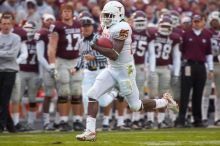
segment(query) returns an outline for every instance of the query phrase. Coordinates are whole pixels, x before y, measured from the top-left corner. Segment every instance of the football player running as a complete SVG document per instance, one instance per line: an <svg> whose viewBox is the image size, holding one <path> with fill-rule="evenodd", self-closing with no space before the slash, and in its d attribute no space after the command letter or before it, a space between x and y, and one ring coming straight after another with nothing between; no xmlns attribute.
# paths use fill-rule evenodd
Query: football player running
<svg viewBox="0 0 220 146"><path fill-rule="evenodd" d="M179 46L181 42L181 38L178 34L174 33L172 33L172 22L170 18L168 17L162 17L159 22L158 29L157 31L150 31L149 29L149 36L150 34L149 41L149 71L150 69L149 77L149 81L150 97L152 98L156 98L161 96L164 92L168 91L170 87L171 75L171 70L169 69L169 65L173 63L174 76L178 77L180 72L180 59L181 55L180 53ZM163 108L164 109L159 109L158 118L158 128L168 127L168 125L165 121L165 109Z"/></svg>
<svg viewBox="0 0 220 146"><path fill-rule="evenodd" d="M210 14L208 17L208 24L209 30L210 30L212 35L211 37L212 53L214 57L214 64L215 72L214 81L216 88L217 92L217 96L215 99L215 112L214 125L219 126L220 126L220 96L218 92L219 92L220 86L220 63L219 65L220 59L220 18L220 12L216 11L215 11L211 13ZM207 79L206 84L203 95L202 102L202 118L204 126L208 126L208 111L209 101L209 97L211 93L212 85L213 80L208 78Z"/></svg>
<svg viewBox="0 0 220 146"><path fill-rule="evenodd" d="M55 22L55 18L53 15L49 14L44 14L43 17L43 26L35 35L35 39L37 42L36 48L37 50L37 58L40 65L41 72L44 85L44 90L45 94L43 106L43 125L44 130L54 130L54 128L50 122L49 109L50 101L52 97L53 91L54 88L55 90L55 82L54 78L52 78L50 74L51 70L48 60L47 52L48 48L49 36L49 26Z"/></svg>
<svg viewBox="0 0 220 146"><path fill-rule="evenodd" d="M91 43L91 47L95 50L99 52L108 58L109 66L100 73L97 77L95 82L88 92L89 102L88 109L88 116L86 120L86 130L81 134L76 135L76 140L87 141L94 141L96 138L96 117L98 110L98 98L105 93L113 88L113 87L118 86L120 92L126 99L131 110L134 111L138 111L167 107L168 103L174 105L172 106L177 106L175 101L174 101L169 93L165 93L162 99L153 99L139 100L139 92L136 83L136 71L135 69L133 55L131 51L131 38L132 32L131 28L128 23L124 21L125 17L125 13L124 6L120 2L116 1L108 1L105 5L101 13L101 22L104 29L102 36L108 37L112 41L113 45L112 49L108 48L104 48L97 45L95 38Z"/></svg>

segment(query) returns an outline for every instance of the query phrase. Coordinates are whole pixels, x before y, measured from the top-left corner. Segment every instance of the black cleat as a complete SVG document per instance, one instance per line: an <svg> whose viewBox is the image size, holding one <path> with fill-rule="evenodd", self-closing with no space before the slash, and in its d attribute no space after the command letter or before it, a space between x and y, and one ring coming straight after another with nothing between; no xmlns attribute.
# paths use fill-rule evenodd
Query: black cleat
<svg viewBox="0 0 220 146"><path fill-rule="evenodd" d="M59 131L64 132L71 131L72 129L72 127L66 122L62 121L60 122Z"/></svg>
<svg viewBox="0 0 220 146"><path fill-rule="evenodd" d="M83 131L85 128L82 122L78 121L77 119L73 124L73 129L76 131Z"/></svg>
<svg viewBox="0 0 220 146"><path fill-rule="evenodd" d="M49 123L48 123L44 125L43 128L45 131L54 131L55 130L54 125L55 124Z"/></svg>
<svg viewBox="0 0 220 146"><path fill-rule="evenodd" d="M154 127L154 123L151 121L147 121L145 125L145 128L148 129L153 129Z"/></svg>
<svg viewBox="0 0 220 146"><path fill-rule="evenodd" d="M18 123L15 125L16 131L21 132L27 131L25 126L19 122L20 123Z"/></svg>

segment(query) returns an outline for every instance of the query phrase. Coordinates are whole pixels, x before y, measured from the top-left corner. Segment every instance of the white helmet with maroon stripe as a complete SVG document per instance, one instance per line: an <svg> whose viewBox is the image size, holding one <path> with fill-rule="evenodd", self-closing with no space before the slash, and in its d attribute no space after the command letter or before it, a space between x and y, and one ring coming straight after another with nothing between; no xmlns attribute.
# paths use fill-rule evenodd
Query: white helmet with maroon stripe
<svg viewBox="0 0 220 146"><path fill-rule="evenodd" d="M173 25L172 24L172 20L168 17L162 17L159 21L158 28L158 32L162 35L168 36L169 35L172 33Z"/></svg>
<svg viewBox="0 0 220 146"><path fill-rule="evenodd" d="M147 19L145 13L142 11L139 10L137 11L132 14L133 26L134 30L139 31L145 30L147 26Z"/></svg>
<svg viewBox="0 0 220 146"><path fill-rule="evenodd" d="M34 36L37 30L37 26L35 22L33 21L28 21L24 24L23 28L27 33L28 38L32 39Z"/></svg>
<svg viewBox="0 0 220 146"><path fill-rule="evenodd" d="M209 14L208 19L208 25L210 26L212 21L215 20L217 20L219 23L220 25L220 12L218 11L213 11L213 12Z"/></svg>

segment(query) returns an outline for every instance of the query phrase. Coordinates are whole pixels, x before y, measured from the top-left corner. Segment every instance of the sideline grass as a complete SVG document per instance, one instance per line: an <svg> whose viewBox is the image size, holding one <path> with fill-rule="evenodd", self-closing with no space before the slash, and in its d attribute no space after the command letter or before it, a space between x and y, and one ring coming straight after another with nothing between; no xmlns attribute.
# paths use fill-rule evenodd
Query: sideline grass
<svg viewBox="0 0 220 146"><path fill-rule="evenodd" d="M188 145L209 146L207 145L213 146L220 145L220 129L168 129L164 130L153 130L133 131L129 131L123 132L119 131L109 132L98 132L97 142L80 142L75 139L75 135L79 133L75 132L63 133L58 132L44 133L29 133L9 134L5 133L0 135L0 146L59 146L149 146L160 145L175 146L173 145L184 146Z"/></svg>

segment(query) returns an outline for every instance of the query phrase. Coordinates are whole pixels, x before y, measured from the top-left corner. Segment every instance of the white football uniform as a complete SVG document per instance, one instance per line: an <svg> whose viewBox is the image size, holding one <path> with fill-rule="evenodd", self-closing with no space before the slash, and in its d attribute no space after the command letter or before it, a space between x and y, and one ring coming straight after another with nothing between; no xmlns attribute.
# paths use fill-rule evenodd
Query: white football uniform
<svg viewBox="0 0 220 146"><path fill-rule="evenodd" d="M140 99L139 98L139 92L137 87L135 77L136 79L136 70L135 68L133 55L131 49L131 44L132 40L131 36L132 34L132 30L130 26L127 22L121 22L119 23L114 25L109 28L105 28L102 35L111 39L111 40L115 39L120 40L125 40L123 48L118 57L116 61L109 59L108 60L108 68L104 69L97 77L95 82L88 92L88 97L92 98L97 100L100 96L112 89L114 87L120 88L119 89L119 91L122 96L126 97L126 98L131 110L136 111L140 110L142 103Z"/></svg>

